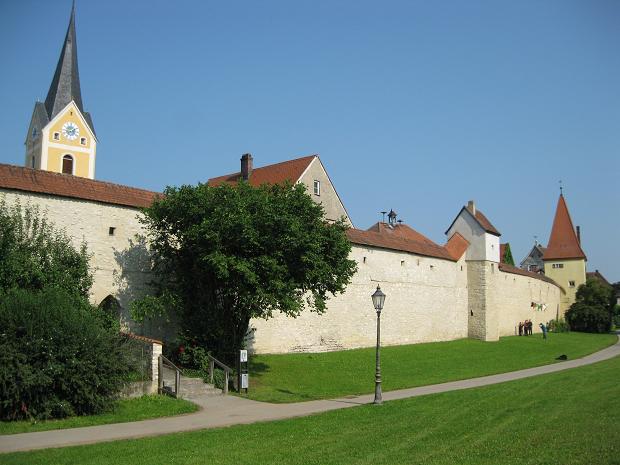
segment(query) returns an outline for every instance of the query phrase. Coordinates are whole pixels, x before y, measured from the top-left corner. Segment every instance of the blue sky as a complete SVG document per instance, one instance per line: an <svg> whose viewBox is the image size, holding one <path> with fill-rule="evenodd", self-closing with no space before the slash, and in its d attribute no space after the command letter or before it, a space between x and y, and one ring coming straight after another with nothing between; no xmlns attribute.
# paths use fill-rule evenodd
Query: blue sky
<svg viewBox="0 0 620 465"><path fill-rule="evenodd" d="M252 152L256 167L318 152L356 226L365 229L380 218L379 211L393 208L406 223L438 242L445 242L444 232L467 199L472 199L502 233L502 241L510 241L517 262L531 249L535 235L546 245L562 180L573 221L581 226L589 270L599 269L609 280L620 281L620 190L620 2L612 0L582 1L302 1L237 2L138 0L77 0L77 27L80 74L85 109L91 112L99 139L96 178L153 190L202 180L238 170L240 154ZM23 164L25 135L35 100L45 98L65 34L71 5L69 0L1 1L0 9L0 45L3 63L0 75L0 163Z"/></svg>

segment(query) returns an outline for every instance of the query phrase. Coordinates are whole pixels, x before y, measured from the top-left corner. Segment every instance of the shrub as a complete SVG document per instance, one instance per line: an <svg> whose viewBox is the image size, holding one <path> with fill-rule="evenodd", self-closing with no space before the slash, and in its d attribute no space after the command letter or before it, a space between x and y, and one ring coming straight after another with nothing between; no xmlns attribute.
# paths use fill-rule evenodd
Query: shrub
<svg viewBox="0 0 620 465"><path fill-rule="evenodd" d="M563 319L553 319L547 324L549 331L557 333L568 332L570 331L570 328L567 322Z"/></svg>
<svg viewBox="0 0 620 465"><path fill-rule="evenodd" d="M59 289L50 288L37 292L16 289L0 296L0 418L4 420L57 418L73 415L93 414L103 411L111 405L121 388L130 368L124 352L120 336L102 325L101 320L95 314L96 310L83 299Z"/></svg>

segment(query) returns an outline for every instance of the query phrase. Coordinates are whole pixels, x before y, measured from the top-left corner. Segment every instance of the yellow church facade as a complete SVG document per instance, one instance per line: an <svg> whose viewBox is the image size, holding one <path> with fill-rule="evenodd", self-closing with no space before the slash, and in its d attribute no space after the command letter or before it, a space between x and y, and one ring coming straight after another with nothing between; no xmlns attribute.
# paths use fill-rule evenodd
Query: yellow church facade
<svg viewBox="0 0 620 465"><path fill-rule="evenodd" d="M97 140L75 102L71 101L61 112L41 130L31 126L29 133L30 140L26 142L27 147L25 165L33 168L94 179L95 175L96 150Z"/></svg>

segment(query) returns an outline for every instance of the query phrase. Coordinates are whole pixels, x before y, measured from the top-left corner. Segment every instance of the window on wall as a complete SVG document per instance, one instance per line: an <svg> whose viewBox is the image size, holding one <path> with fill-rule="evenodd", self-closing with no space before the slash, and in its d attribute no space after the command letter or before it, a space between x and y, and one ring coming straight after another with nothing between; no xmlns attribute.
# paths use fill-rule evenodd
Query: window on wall
<svg viewBox="0 0 620 465"><path fill-rule="evenodd" d="M64 155L62 161L62 173L65 174L73 174L73 167L74 161L72 156L70 155Z"/></svg>
<svg viewBox="0 0 620 465"><path fill-rule="evenodd" d="M571 280L570 282L569 280L569 287L574 288L575 286L575 281Z"/></svg>
<svg viewBox="0 0 620 465"><path fill-rule="evenodd" d="M32 158L32 168L35 168L36 157L34 155Z"/></svg>
<svg viewBox="0 0 620 465"><path fill-rule="evenodd" d="M557 269L559 269L564 268L564 264L558 263L554 263L556 264L552 264L552 268Z"/></svg>
<svg viewBox="0 0 620 465"><path fill-rule="evenodd" d="M80 138L80 144L82 145L86 145L87 141L85 137L81 137L83 138Z"/></svg>
<svg viewBox="0 0 620 465"><path fill-rule="evenodd" d="M60 133L56 132L54 132L53 137L54 140L60 140Z"/></svg>
<svg viewBox="0 0 620 465"><path fill-rule="evenodd" d="M313 186L313 190L315 195L320 196L320 181L316 180L314 180Z"/></svg>

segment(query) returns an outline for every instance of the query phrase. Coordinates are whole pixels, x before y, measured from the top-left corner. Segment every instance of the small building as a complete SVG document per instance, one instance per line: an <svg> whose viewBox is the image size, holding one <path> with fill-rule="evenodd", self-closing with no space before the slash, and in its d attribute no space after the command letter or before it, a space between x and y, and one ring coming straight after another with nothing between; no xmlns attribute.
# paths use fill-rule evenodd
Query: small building
<svg viewBox="0 0 620 465"><path fill-rule="evenodd" d="M537 242L536 241L534 245L526 257L522 260L520 264L520 268L527 271L544 274L544 263L543 258L546 248Z"/></svg>

